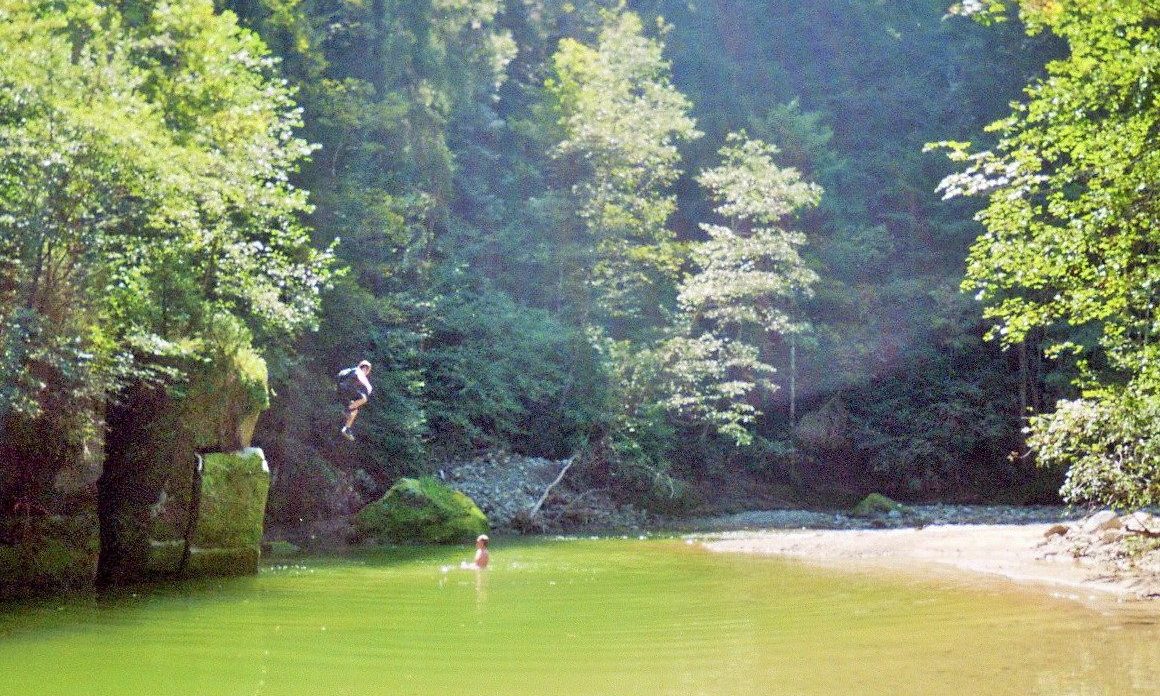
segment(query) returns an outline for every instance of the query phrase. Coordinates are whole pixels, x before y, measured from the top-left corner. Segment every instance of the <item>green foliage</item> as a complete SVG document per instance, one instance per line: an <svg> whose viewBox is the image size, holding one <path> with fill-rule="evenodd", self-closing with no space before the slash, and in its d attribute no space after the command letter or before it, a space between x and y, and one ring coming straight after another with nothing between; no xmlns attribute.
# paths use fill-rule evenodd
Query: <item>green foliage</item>
<svg viewBox="0 0 1160 696"><path fill-rule="evenodd" d="M594 48L568 38L561 41L552 61L553 75L545 84L563 135L554 152L570 168L580 172L572 181L572 192L580 198L576 214L584 220L589 236L585 243L595 251L595 258L579 270L595 288L599 308L611 318L639 317L646 307L641 306L674 277L683 258L666 223L676 208L675 196L665 191L680 175L678 144L700 136L688 114L691 104L671 83L669 63L664 59L662 42L644 36L640 18L632 12L607 14Z"/></svg>
<svg viewBox="0 0 1160 696"><path fill-rule="evenodd" d="M251 346L252 340L249 330L236 318L227 314L218 314L212 318L203 340L192 342L189 348L192 366L184 370L189 376L187 382L180 386L179 425L191 438L193 448L233 451L249 445L249 438L258 415L270 406L267 368L266 363Z"/></svg>
<svg viewBox="0 0 1160 696"><path fill-rule="evenodd" d="M1153 335L1159 320L1156 232L1160 227L1154 184L1160 179L1160 104L1154 84L1160 77L1160 9L1150 2L1084 0L1066 4L1026 3L1025 15L1068 40L1070 56L1047 65L1048 76L1027 89L1028 101L990 128L1001 136L995 148L971 154L967 143L943 143L967 168L941 184L947 196L986 195L989 204L978 216L987 229L971 249L964 287L985 304L985 316L996 323L991 333L1007 346L1023 341L1036 330L1053 329L1060 338L1047 348L1050 356L1081 352L1079 383L1095 391L1081 401L1060 401L1057 414L1034 420L1030 443L1044 463L1072 466L1064 492L1071 500L1088 499L1119 505L1155 499L1156 456L1145 446L1132 444L1150 432L1145 420L1156 389L1148 368L1157 356ZM1091 328L1097 342L1077 342L1068 327Z"/></svg>
<svg viewBox="0 0 1160 696"><path fill-rule="evenodd" d="M608 368L613 375L616 404L611 432L612 448L621 463L660 472L666 469L670 450L677 446L674 436L679 429L716 433L741 445L752 442L751 428L758 411L748 399L759 388L769 388L770 368L758 360L756 349L742 343L706 334L693 338L677 334L645 348L628 342L607 341L604 346Z"/></svg>
<svg viewBox="0 0 1160 696"><path fill-rule="evenodd" d="M84 284L55 283L50 306L70 309L64 321L24 302L35 259L17 235L0 236L0 337L0 397L23 412L59 411L47 395L102 395L140 379L172 385L223 312L245 320L266 361L275 398L256 435L280 474L273 507L283 521L338 514L349 507L351 480L382 482L435 468L439 459L486 445L560 457L587 446L595 466L614 464L626 489L665 488L674 462L681 475L767 466L760 449L736 447L761 433L790 442L782 407L792 390L772 388L772 366L798 383L797 397L812 406L841 391L861 434L858 464L898 484L956 477L969 456L991 461L1017 446L1018 413L1009 364L977 346L978 323L968 312L947 312L929 296L958 284L973 208L938 203L932 189L945 170L916 154L923 140L970 137L999 111L1042 61L1042 41L1023 38L1017 21L985 30L945 14L939 2L734 3L452 0L416 3L218 0L219 15L197 0L165 4L134 2L66 23L81 45L104 40L109 89L58 54L60 86L51 90L36 66L52 62L4 53L5 75L34 74L66 115L99 105L93 122L35 116L1 195L27 212L41 209L35 191L56 188L61 211L81 210L103 246L77 245ZM358 420L358 447L334 442L337 417L329 376L364 356L374 363L374 395ZM305 250L302 222L350 268L328 291L327 254ZM38 170L50 134L70 153L64 170ZM320 300L320 331L293 341ZM84 230L45 218L53 235ZM274 60L241 24L257 32L278 57ZM15 113L15 98L0 97L0 113ZM709 189L681 171L704 172ZM726 140L743 127L755 138ZM33 187L15 179L27 168Z"/></svg>
<svg viewBox="0 0 1160 696"><path fill-rule="evenodd" d="M149 363L167 356L173 341L198 334L216 312L233 313L267 335L294 332L313 324L320 289L330 272L328 256L311 248L299 218L309 210L304 192L289 184L289 175L311 148L291 133L300 117L259 40L225 15L215 15L209 0L118 8L90 2L71 3L65 10L52 3L7 2L1 5L0 55L0 185L0 249L8 275L0 317L6 344L0 354L13 357L13 376L71 362L78 367L49 375L57 385L97 400L140 377L169 379L150 370ZM14 393L3 406L33 412L36 397L5 379L5 390Z"/></svg>
<svg viewBox="0 0 1160 696"><path fill-rule="evenodd" d="M969 205L939 205L932 189L945 170L916 154L923 140L968 136L997 114L1041 63L1042 42L1028 42L1016 21L988 31L944 15L945 5L922 0L873 5L847 0L800 5L651 3L582 2L429 4L383 3L305 4L260 0L226 3L279 50L284 72L300 89L307 137L323 146L298 177L318 206L311 218L321 237L342 237L337 251L353 271L326 297L322 332L300 345L304 360L288 372L271 363L276 398L267 436L282 439L270 460L301 477L325 459L327 471L368 471L379 481L433 468L432 459L485 445L558 456L583 443L629 473L662 482L672 463L707 457L681 473L733 466L761 467L762 454L734 446L761 431L788 439L780 406L790 390L766 389L772 364L788 376L793 343L800 400L813 404L840 390L869 446L855 450L860 464L901 486L961 474L966 451L1002 469L1018 437L1018 409L1003 357L977 349L977 320L956 310L950 329L929 295L957 285L971 227ZM699 227L718 203L680 170L712 171L727 133L743 128L781 150L776 160L824 186L826 194L798 181L809 202L787 218L766 222L718 220L734 237L706 240ZM326 445L333 409L324 381L359 356L374 361L376 392L359 419L360 447L343 450ZM769 154L735 140L737 171ZM731 282L750 252L769 262ZM758 187L739 186L734 197L756 203ZM898 444L913 435L923 443L910 457ZM935 405L955 417L929 418Z"/></svg>
<svg viewBox="0 0 1160 696"><path fill-rule="evenodd" d="M799 333L805 328L794 324L793 307L810 294L810 288L819 276L806 266L798 250L806 243L805 235L780 228L781 222L800 209L817 204L822 194L820 187L802 181L797 170L775 166L773 159L778 149L760 141L748 139L744 133L733 133L720 153L724 161L717 167L702 172L698 179L718 204L715 211L733 226L701 225L711 239L693 245L693 258L700 271L687 277L681 285L679 299L683 309L699 319L707 319L724 329L754 328L763 333Z"/></svg>
<svg viewBox="0 0 1160 696"><path fill-rule="evenodd" d="M429 325L432 348L422 356L422 373L426 378L424 398L428 405L430 437L436 451L459 452L518 443L524 450L563 456L581 444L587 424L600 415L591 412L593 396L584 392L594 388L594 357L583 335L563 325L547 311L522 308L504 294L486 291L475 296L453 290L442 298Z"/></svg>
<svg viewBox="0 0 1160 696"><path fill-rule="evenodd" d="M1120 510L1134 510L1160 504L1160 396L1131 389L1099 398L1058 401L1054 412L1030 419L1028 444L1034 451L1043 466L1067 467L1067 474L1061 492L1064 499L1076 503L1093 500Z"/></svg>

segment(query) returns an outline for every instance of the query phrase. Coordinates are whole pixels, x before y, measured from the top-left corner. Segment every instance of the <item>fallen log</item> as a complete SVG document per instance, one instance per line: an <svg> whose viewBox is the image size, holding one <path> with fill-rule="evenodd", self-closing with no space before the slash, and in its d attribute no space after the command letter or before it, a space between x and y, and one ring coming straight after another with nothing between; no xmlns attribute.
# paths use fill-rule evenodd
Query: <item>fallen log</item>
<svg viewBox="0 0 1160 696"><path fill-rule="evenodd" d="M546 488L543 493L534 505L530 509L528 515L528 520L533 521L536 515L548 497L552 489L561 481L568 470L576 460L576 454L569 458L555 479Z"/></svg>

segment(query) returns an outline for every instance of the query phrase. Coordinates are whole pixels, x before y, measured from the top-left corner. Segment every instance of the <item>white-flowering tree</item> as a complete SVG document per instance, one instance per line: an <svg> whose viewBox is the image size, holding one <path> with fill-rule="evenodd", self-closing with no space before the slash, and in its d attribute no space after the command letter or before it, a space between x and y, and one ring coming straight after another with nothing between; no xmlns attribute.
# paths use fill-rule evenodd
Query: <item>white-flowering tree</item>
<svg viewBox="0 0 1160 696"><path fill-rule="evenodd" d="M702 224L709 239L694 245L692 252L698 271L687 277L679 289L680 308L692 316L694 327L739 341L763 344L774 335L784 338L789 347L791 422L796 416L796 353L798 337L809 328L799 315L798 303L809 296L818 276L804 261L799 250L806 244L805 234L787 229L786 222L799 209L817 205L823 191L815 184L804 182L797 169L777 167L773 159L778 150L772 145L748 137L743 133L731 133L720 153L723 160L719 166L702 172L698 180L709 192L726 224Z"/></svg>

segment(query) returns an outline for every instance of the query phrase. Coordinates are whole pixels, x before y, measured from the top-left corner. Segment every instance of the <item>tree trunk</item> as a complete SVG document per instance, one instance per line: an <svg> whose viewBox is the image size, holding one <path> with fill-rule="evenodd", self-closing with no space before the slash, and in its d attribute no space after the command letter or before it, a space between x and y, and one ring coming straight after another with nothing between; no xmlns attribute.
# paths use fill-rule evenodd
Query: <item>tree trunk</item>
<svg viewBox="0 0 1160 696"><path fill-rule="evenodd" d="M789 405L789 419L791 428L796 425L796 379L797 375L796 352L796 334L790 334L790 349L789 354L790 358L789 383L790 392Z"/></svg>

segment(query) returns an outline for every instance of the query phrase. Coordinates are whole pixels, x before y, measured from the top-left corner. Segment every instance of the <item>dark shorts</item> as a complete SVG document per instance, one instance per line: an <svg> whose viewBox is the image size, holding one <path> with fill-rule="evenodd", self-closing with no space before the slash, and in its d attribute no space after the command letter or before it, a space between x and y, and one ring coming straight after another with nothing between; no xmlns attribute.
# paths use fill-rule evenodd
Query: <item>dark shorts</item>
<svg viewBox="0 0 1160 696"><path fill-rule="evenodd" d="M345 402L349 402L361 399L367 398L368 395L360 389L352 385L345 385L339 389L339 395Z"/></svg>

